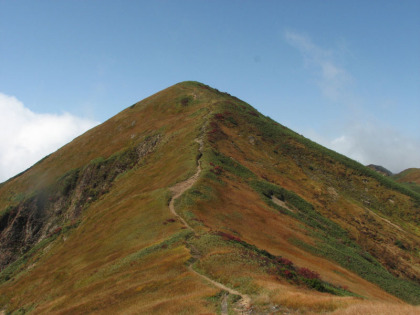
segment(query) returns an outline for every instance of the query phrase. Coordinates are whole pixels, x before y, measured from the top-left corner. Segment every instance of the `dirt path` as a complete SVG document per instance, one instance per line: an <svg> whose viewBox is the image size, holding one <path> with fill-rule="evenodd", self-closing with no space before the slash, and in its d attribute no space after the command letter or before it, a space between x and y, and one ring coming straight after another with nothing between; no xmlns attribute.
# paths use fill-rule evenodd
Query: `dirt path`
<svg viewBox="0 0 420 315"><path fill-rule="evenodd" d="M371 214L376 217L392 226L399 230L399 231L407 233L407 232L397 225L384 218L377 214L373 211L367 208L364 209L366 210Z"/></svg>
<svg viewBox="0 0 420 315"><path fill-rule="evenodd" d="M175 211L174 203L184 192L192 187L198 179L201 172L201 160L199 159L197 164L197 168L196 172L193 176L186 180L177 184L170 188L170 190L173 194L169 204L169 208L172 214L176 216L189 230L195 232L193 228ZM236 311L240 311L249 310L251 303L251 301L248 295L243 294L220 283L211 279L204 275L199 273L192 268L192 264L187 267L190 271L209 282L215 286L232 294L241 296L241 300L239 304L239 308L241 308ZM223 297L221 304L221 311L223 315L228 314L228 295ZM202 154L203 146L203 140L202 138L194 140L199 144L199 153ZM203 134L204 136L204 129Z"/></svg>
<svg viewBox="0 0 420 315"><path fill-rule="evenodd" d="M222 299L221 306L221 315L228 315L228 294L224 294Z"/></svg>
<svg viewBox="0 0 420 315"><path fill-rule="evenodd" d="M176 199L180 197L185 191L192 187L197 180L201 172L201 160L198 160L197 168L196 172L193 176L186 180L177 184L170 188L170 190L173 194L169 204L169 208L172 214L176 216L189 230L194 231L192 227L178 214L176 213L174 205ZM195 141L200 144L199 148L199 152L202 153L203 142L202 139L196 139Z"/></svg>
<svg viewBox="0 0 420 315"><path fill-rule="evenodd" d="M246 309L244 310L249 309L251 302L250 304L251 301L248 295L244 294L241 293L224 285L205 276L199 273L193 269L191 265L188 268L194 273L202 278L206 280L215 286L221 289L226 291L230 294L237 295L241 296L241 300L240 304L241 308ZM222 299L222 310L223 308L223 301ZM227 304L227 300L226 303ZM226 306L227 309L227 305Z"/></svg>

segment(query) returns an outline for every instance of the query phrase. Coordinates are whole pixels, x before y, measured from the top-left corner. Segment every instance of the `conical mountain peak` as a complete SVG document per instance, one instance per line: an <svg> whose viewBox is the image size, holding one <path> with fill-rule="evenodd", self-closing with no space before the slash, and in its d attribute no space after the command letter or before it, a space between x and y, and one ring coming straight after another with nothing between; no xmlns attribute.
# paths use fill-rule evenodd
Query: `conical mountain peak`
<svg viewBox="0 0 420 315"><path fill-rule="evenodd" d="M420 294L418 260L420 195L408 187L397 183L346 157L316 144L258 112L250 105L231 95L198 82L186 81L174 85L130 106L109 120L87 132L0 187L0 309L10 312L31 310L35 313L141 313L145 314L212 313L263 313L294 308L298 313L307 310L309 300L318 305L320 311L350 307L382 307L394 302L397 310L411 309L401 301L418 305ZM360 296L375 303L361 301Z"/></svg>

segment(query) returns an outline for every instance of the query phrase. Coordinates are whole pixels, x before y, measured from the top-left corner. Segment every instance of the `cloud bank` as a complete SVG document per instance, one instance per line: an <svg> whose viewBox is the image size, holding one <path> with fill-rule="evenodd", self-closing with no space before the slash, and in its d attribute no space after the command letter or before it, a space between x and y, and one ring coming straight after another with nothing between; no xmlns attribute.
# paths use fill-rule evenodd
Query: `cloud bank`
<svg viewBox="0 0 420 315"><path fill-rule="evenodd" d="M310 38L300 33L288 30L284 32L284 37L287 43L298 50L302 56L305 68L309 70L309 75L314 76L317 84L325 98L347 109L343 117L335 117L338 127L330 126L324 130L329 130L330 134L323 134L319 131L307 130L300 131L308 137L321 144L331 149L358 161L363 164L375 164L380 165L396 173L411 167L420 167L420 138L412 135L406 135L380 121L375 121L375 113L370 112L368 108L360 106L369 102L365 100L361 101L359 97L349 90L354 79L348 70L343 67L335 60L335 56L340 54L339 49L327 49L313 43Z"/></svg>
<svg viewBox="0 0 420 315"><path fill-rule="evenodd" d="M35 113L26 107L17 98L0 93L0 183L24 170L31 166L45 156L56 150L82 133L98 124L98 122L74 116L68 113L64 113L59 115L53 114L41 114Z"/></svg>
<svg viewBox="0 0 420 315"><path fill-rule="evenodd" d="M416 167L420 167L420 139L411 138L388 126L385 126L378 123L365 122L363 123L356 123L342 131L340 136L330 140L314 132L309 132L308 137L321 144L335 151L345 155L365 165L372 164L380 165L388 169L394 173L398 173L408 168Z"/></svg>

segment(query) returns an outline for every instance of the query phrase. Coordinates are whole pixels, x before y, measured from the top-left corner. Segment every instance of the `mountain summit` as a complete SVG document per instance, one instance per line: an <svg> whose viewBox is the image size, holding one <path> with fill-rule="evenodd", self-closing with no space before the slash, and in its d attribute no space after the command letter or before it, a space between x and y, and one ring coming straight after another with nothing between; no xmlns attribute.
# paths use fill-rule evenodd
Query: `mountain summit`
<svg viewBox="0 0 420 315"><path fill-rule="evenodd" d="M390 314L415 312L419 309L407 304L420 304L420 228L420 194L348 158L314 143L260 113L243 101L198 82L181 82L135 104L40 161L27 171L0 185L0 311L42 314L131 314L278 313L331 312L348 314L362 310Z"/></svg>

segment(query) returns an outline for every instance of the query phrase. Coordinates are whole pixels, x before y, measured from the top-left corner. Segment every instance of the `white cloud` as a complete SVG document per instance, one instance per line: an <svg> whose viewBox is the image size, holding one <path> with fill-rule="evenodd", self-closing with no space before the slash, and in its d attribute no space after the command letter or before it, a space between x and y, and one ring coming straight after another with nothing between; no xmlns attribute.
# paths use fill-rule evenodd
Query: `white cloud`
<svg viewBox="0 0 420 315"><path fill-rule="evenodd" d="M334 101L340 100L340 99L345 93L345 89L352 80L352 78L348 72L334 61L335 51L324 49L316 45L306 36L293 31L286 31L284 35L289 44L299 50L299 51L303 56L306 67L311 68L317 78L317 82L323 94L328 98Z"/></svg>
<svg viewBox="0 0 420 315"><path fill-rule="evenodd" d="M56 150L82 133L98 124L98 122L74 116L68 113L58 114L38 114L25 107L17 98L0 93L0 182L4 181L29 167L48 154Z"/></svg>
<svg viewBox="0 0 420 315"><path fill-rule="evenodd" d="M383 125L377 122L365 122L363 123L356 123L349 126L345 126L342 131L342 135L331 140L312 132L308 135L310 138L331 149L347 156L365 165L370 164L380 165L395 173L398 173L408 168L416 167L420 168L420 139L406 136L394 129Z"/></svg>

